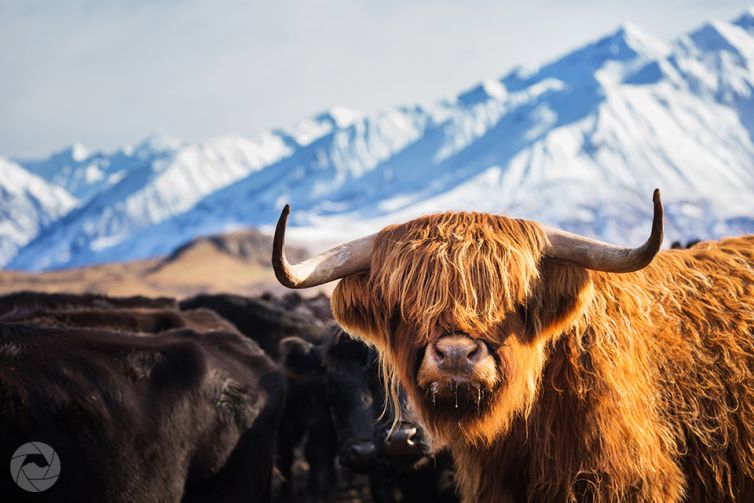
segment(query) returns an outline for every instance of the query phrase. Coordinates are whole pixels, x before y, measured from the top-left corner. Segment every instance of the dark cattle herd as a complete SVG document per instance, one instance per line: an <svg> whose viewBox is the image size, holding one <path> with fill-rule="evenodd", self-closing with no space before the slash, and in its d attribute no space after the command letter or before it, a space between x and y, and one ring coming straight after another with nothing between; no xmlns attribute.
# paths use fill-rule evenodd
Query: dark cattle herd
<svg viewBox="0 0 754 503"><path fill-rule="evenodd" d="M327 296L304 298L294 293L280 298L267 294L255 299L233 295L201 295L185 299L56 294L23 292L0 297L0 459L10 460L14 450L27 441L41 441L55 448L61 463L61 476L50 489L35 494L20 489L8 475L0 483L1 501L190 501L373 502L456 501L450 455L430 441L405 401L385 406L385 392L373 349L345 335L333 321Z"/></svg>

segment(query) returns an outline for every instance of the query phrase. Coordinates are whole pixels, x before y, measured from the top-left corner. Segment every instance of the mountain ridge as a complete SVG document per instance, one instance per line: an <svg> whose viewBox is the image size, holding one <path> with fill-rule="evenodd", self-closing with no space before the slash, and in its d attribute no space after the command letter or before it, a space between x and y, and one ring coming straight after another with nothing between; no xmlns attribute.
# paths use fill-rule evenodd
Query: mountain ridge
<svg viewBox="0 0 754 503"><path fill-rule="evenodd" d="M0 157L0 217L0 264L14 256L18 249L30 242L43 228L62 217L75 206L76 199L61 187L56 186L29 172L13 161Z"/></svg>
<svg viewBox="0 0 754 503"><path fill-rule="evenodd" d="M293 203L292 235L346 238L424 213L445 210L478 210L528 218L591 236L627 244L642 242L651 218L650 194L656 185L664 191L668 242L754 231L754 119L754 8L730 22L710 21L671 41L657 40L630 23L534 69L514 69L499 79L480 82L453 97L422 105L405 105L368 115L336 107L286 128L277 128L251 139L235 136L218 137L199 144L174 145L130 168L122 179L96 193L25 246L8 265L15 269L42 270L164 255L183 241L240 227L270 227L285 202Z"/></svg>

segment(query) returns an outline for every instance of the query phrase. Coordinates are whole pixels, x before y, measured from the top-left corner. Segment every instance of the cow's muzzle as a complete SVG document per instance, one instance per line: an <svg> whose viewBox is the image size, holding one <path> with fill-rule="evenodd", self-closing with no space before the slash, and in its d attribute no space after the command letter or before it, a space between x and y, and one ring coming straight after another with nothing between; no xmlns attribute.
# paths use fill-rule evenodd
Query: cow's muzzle
<svg viewBox="0 0 754 503"><path fill-rule="evenodd" d="M416 462L429 453L429 448L425 442L421 427L413 423L402 421L392 428L385 431L382 443L382 450L381 454L386 462L402 465L410 465Z"/></svg>
<svg viewBox="0 0 754 503"><path fill-rule="evenodd" d="M426 400L433 409L454 409L453 415L464 414L472 410L479 412L484 404L491 396L491 392L501 380L496 359L488 347L483 341L471 337L465 334L454 333L441 337L426 347L417 372L417 383L425 395Z"/></svg>
<svg viewBox="0 0 754 503"><path fill-rule="evenodd" d="M339 453L339 458L341 465L357 473L366 473L377 465L377 449L374 441L370 440L363 440L361 441L352 441L344 444Z"/></svg>

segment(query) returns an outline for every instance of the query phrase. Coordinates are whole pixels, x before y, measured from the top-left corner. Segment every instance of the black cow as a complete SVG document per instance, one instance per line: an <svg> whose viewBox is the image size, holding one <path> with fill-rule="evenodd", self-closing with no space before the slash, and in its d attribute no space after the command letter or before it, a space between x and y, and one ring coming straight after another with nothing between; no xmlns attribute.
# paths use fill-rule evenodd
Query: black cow
<svg viewBox="0 0 754 503"><path fill-rule="evenodd" d="M326 392L326 377L321 360L311 358L313 344L298 337L290 337L281 342L281 362L285 371L288 394L279 433L278 466L286 482L281 489L280 501L299 501L303 499L316 502L329 501L336 491L337 475L335 460L337 453L337 435L331 415ZM302 494L301 489L294 486L292 468L295 450L299 447L303 449L303 457L309 467L307 474L306 493Z"/></svg>
<svg viewBox="0 0 754 503"><path fill-rule="evenodd" d="M305 297L294 291L295 292L288 292L279 299L277 299L270 294L266 294L261 297L267 300L280 305L286 309L306 315L311 316L321 321L326 322L334 321L329 298L323 292L313 297Z"/></svg>
<svg viewBox="0 0 754 503"><path fill-rule="evenodd" d="M286 354L281 355L280 342L287 337L294 336L305 345L320 341L324 325L308 309L298 308L307 301L288 295L283 301L270 295L257 299L225 294L201 295L180 302L181 309L205 308L213 310L229 321L246 336L259 343L267 353L280 360L285 373L287 393L285 406L278 433L277 466L283 479L275 490L280 501L298 501L305 497L310 501L325 501L332 497L336 489L336 436L325 393L325 377L320 364L296 358L296 351L291 358ZM308 465L306 488L296 486L294 468L296 453L303 450L303 460ZM321 309L321 301L315 301L317 306Z"/></svg>
<svg viewBox="0 0 754 503"><path fill-rule="evenodd" d="M41 441L55 448L61 462L61 476L47 492L26 494L7 477L0 477L0 492L7 501L264 501L269 498L276 430L284 404L284 381L278 367L254 343L223 324L213 325L214 314L200 311L182 322L163 313L155 318L169 323L143 322L138 333L127 329L132 318L154 310L133 310L125 317L114 308L111 321L97 308L90 319L85 317L84 300L68 299L53 306L48 314L32 309L26 323L22 320L23 301L4 311L6 322L0 323L0 459L10 459L15 449L28 441ZM211 330L203 333L188 329L170 330L173 324L208 326ZM35 321L47 326L34 326Z"/></svg>
<svg viewBox="0 0 754 503"><path fill-rule="evenodd" d="M333 325L319 346L291 338L283 342L289 359L294 359L314 373L324 373L326 377L327 399L334 422L338 440L338 457L341 465L357 473L369 474L372 495L375 503L383 503L397 501L412 502L430 501L457 502L452 475L452 460L446 450L434 456L429 440L413 415L404 397L400 404L400 421L394 425L395 409L391 403L385 404L384 386L377 368L377 353L361 342L350 338L337 325Z"/></svg>
<svg viewBox="0 0 754 503"><path fill-rule="evenodd" d="M131 308L177 308L175 299L167 297L152 298L140 296L124 297L111 297L99 294L75 294L23 291L0 296L0 316L6 315L16 310L29 311L37 310L46 311L54 311L76 309L92 309Z"/></svg>
<svg viewBox="0 0 754 503"><path fill-rule="evenodd" d="M678 240L672 242L671 244L671 248L674 249L686 249L691 248L695 246L701 242L701 240L697 239L692 239L694 240L687 241L685 245L680 241Z"/></svg>
<svg viewBox="0 0 754 503"><path fill-rule="evenodd" d="M301 313L295 313L275 302L271 297L267 300L250 298L236 295L224 294L202 294L182 301L178 304L182 310L203 308L212 310L235 325L239 331L256 341L267 353L275 359L279 359L279 343L283 338L293 335L299 336L306 340L317 340L322 330L322 323L312 316Z"/></svg>
<svg viewBox="0 0 754 503"><path fill-rule="evenodd" d="M182 312L175 309L131 308L117 309L85 309L75 307L68 309L53 310L45 309L16 309L0 316L2 323L18 323L40 327L83 327L117 331L149 333L158 333L170 330L186 328L201 332L215 330L237 332L236 327L213 311L204 309L191 310Z"/></svg>

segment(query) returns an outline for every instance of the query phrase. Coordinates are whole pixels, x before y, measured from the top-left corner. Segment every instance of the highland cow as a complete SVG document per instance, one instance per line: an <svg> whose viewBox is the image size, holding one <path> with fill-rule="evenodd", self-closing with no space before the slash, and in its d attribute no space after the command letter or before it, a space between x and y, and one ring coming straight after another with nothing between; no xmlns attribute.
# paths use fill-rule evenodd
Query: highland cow
<svg viewBox="0 0 754 503"><path fill-rule="evenodd" d="M662 203L656 190L652 231L647 243L635 249L617 247L528 221L478 213L449 213L426 216L337 247L298 264L289 264L283 251L287 206L277 226L272 260L279 280L288 287L302 288L342 278L331 297L335 318L349 333L377 347L393 397L398 382L405 388L427 427L450 446L457 465L457 482L465 502L536 501L754 501L754 236L702 243L690 249L658 252L662 241Z"/></svg>

